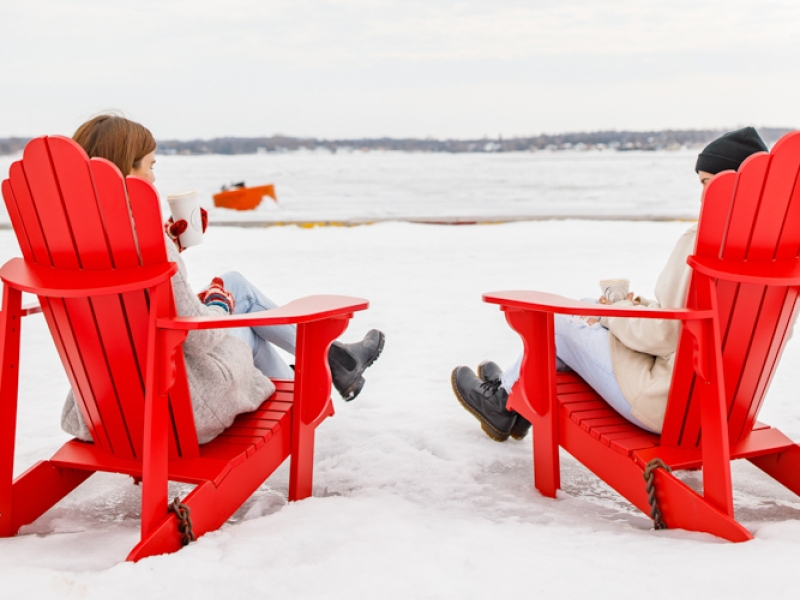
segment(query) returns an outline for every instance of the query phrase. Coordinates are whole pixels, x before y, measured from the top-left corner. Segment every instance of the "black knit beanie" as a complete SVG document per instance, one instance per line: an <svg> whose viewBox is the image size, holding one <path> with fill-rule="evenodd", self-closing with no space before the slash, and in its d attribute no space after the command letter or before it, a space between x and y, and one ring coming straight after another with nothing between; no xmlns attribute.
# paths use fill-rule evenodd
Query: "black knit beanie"
<svg viewBox="0 0 800 600"><path fill-rule="evenodd" d="M726 133L706 146L699 155L696 163L695 172L704 171L713 175L725 170L737 170L745 159L754 153L769 151L755 129L751 126L738 130Z"/></svg>

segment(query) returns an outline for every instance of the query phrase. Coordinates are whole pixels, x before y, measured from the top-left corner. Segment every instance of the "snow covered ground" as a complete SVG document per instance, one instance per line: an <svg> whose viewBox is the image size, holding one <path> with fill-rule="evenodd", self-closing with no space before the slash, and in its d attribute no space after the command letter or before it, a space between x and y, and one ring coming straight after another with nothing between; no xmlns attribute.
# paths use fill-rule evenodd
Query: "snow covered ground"
<svg viewBox="0 0 800 600"><path fill-rule="evenodd" d="M576 297L596 295L599 278L628 276L635 291L650 295L662 264L687 222L565 221L453 227L392 222L353 228L210 228L205 243L184 253L193 283L199 287L224 270L240 269L278 302L313 293L341 293L369 298L371 309L355 316L344 340L356 339L373 326L385 331L388 343L379 361L368 371L364 393L350 405L335 398L336 416L318 428L313 498L287 504L287 464L268 480L226 526L175 554L128 564L123 560L138 538L139 488L125 476L97 475L15 538L0 540L1 597L80 598L468 598L796 598L794 567L800 544L800 499L742 461L733 467L737 516L755 534L755 540L740 545L681 530L650 531L651 523L568 455L562 455L563 489L557 500L542 498L532 487L531 440L493 443L454 399L448 377L456 364L475 366L484 358L508 365L521 346L495 306L481 303L481 292L518 288L542 289ZM68 437L59 430L59 413L68 385L40 315L24 320L17 473L53 452ZM760 418L800 440L800 347L791 341ZM0 230L0 261L18 253L12 232ZM694 209L698 191L690 186L684 199L687 210ZM690 485L700 482L697 474L688 474Z"/></svg>

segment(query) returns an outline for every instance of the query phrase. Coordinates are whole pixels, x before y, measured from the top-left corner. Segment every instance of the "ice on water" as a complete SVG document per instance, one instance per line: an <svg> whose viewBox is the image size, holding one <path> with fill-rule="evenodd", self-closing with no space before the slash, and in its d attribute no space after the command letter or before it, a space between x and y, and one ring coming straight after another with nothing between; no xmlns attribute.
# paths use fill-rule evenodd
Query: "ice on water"
<svg viewBox="0 0 800 600"><path fill-rule="evenodd" d="M617 216L691 218L696 215L698 195L693 177L695 153L688 151L625 152L609 151L589 151L498 153L473 153L331 152L323 151L224 156L157 156L157 186L163 199L170 193L195 188L214 221L264 220L269 221L465 217L516 217L557 215L578 216ZM213 208L212 196L224 185L240 181L255 185L274 182L279 201L277 205L267 198L254 212ZM0 173L5 173L13 157L0 157ZM0 222L8 221L4 206L0 210Z"/></svg>

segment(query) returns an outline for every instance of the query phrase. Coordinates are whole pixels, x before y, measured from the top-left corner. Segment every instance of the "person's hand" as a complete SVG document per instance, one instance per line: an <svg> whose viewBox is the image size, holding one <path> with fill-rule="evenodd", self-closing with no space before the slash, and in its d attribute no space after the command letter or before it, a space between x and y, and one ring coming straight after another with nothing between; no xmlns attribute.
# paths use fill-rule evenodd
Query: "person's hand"
<svg viewBox="0 0 800 600"><path fill-rule="evenodd" d="M235 301L231 292L225 289L223 280L219 277L215 277L207 289L197 294L201 302L207 306L218 306L222 308L229 314L233 314L235 307Z"/></svg>
<svg viewBox="0 0 800 600"><path fill-rule="evenodd" d="M592 326L600 322L600 319L596 317L584 317L588 325ZM635 304L639 304L639 300L634 300L634 292L630 292L626 295L625 300L631 301ZM608 305L612 304L603 296L601 296L598 301L598 303L604 305Z"/></svg>
<svg viewBox="0 0 800 600"><path fill-rule="evenodd" d="M179 237L180 235L185 232L188 227L187 221L183 219L176 221L175 222L171 215L164 227L166 235L172 240L181 253L184 249L180 244ZM202 232L205 233L208 225L208 215L206 210L201 207L200 209L202 229Z"/></svg>
<svg viewBox="0 0 800 600"><path fill-rule="evenodd" d="M635 304L640 304L639 300L634 298L634 293L630 292L626 295L625 299L634 303ZM598 303L606 305L613 304L607 300L604 296L601 296L598 301Z"/></svg>

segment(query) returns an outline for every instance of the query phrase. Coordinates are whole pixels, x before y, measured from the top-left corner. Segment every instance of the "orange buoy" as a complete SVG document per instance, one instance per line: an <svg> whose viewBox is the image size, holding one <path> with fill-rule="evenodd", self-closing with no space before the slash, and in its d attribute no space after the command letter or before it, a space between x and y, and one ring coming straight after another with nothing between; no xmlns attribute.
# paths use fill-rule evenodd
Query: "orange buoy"
<svg viewBox="0 0 800 600"><path fill-rule="evenodd" d="M273 184L251 187L237 187L230 189L223 189L223 191L213 195L214 205L218 207L227 208L238 210L251 210L258 206L265 195L270 197L277 203L277 199Z"/></svg>

